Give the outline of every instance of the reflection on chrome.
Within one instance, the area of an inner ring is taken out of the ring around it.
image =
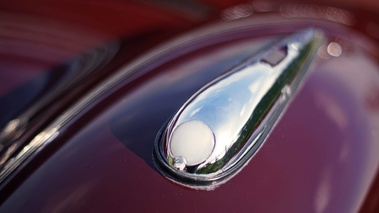
[[[161,172],[171,180],[192,188],[205,189],[211,189],[235,175],[251,158],[262,144],[277,121],[294,92],[300,83],[314,58],[323,40],[322,32],[312,29],[292,35],[270,45],[230,71],[219,77],[206,85],[197,92],[186,102],[162,131],[158,134],[155,149],[156,164]]]

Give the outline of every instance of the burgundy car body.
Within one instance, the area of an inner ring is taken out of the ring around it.
[[[2,176],[0,187],[0,212],[357,212],[377,212],[379,208],[377,168],[379,164],[379,26],[377,10],[337,4],[333,6],[295,3],[280,4],[262,1],[245,2],[239,1],[205,1],[192,2],[156,1],[111,1],[7,2],[0,3],[0,90],[1,128],[6,128],[7,123],[38,103],[38,107],[28,115],[28,122],[10,136],[17,146],[4,162],[8,165],[16,164]],[[323,30],[327,36],[326,43],[319,51],[319,57],[307,79],[264,144],[240,173],[224,184],[211,191],[189,189],[170,181],[158,172],[153,161],[153,147],[156,136],[160,129],[191,95],[204,85],[237,63],[233,57],[249,48],[248,43],[254,49],[271,40],[308,27],[314,27]],[[217,30],[225,26],[229,28],[251,22],[245,35],[228,34],[217,37]],[[18,156],[33,149],[26,157],[17,162]],[[208,32],[215,34],[217,39],[206,38]],[[43,138],[41,144],[33,148],[33,143]]]

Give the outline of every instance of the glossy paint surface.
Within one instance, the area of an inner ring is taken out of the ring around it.
[[[68,1],[56,2],[33,3],[26,1],[23,4],[19,2],[4,2],[0,4],[0,36],[2,47],[0,53],[0,77],[1,81],[0,88],[0,95],[3,99],[7,95],[16,95],[20,87],[35,83],[28,92],[23,90],[25,99],[29,98],[27,93],[42,88],[44,92],[54,89],[56,82],[53,82],[45,88],[43,83],[50,83],[44,78],[50,78],[58,81],[65,78],[65,72],[75,72],[74,69],[64,67],[75,66],[77,61],[87,54],[92,54],[96,56],[91,60],[85,59],[89,66],[93,66],[105,59],[96,51],[103,49],[111,48],[111,52],[122,55],[124,63],[139,54],[142,49],[150,48],[163,36],[168,37],[169,32],[174,32],[192,25],[194,22],[176,13],[149,5],[131,2],[118,3],[114,1],[99,3],[93,3],[89,1],[75,2]],[[42,92],[37,93],[29,99],[35,100],[44,96]],[[85,13],[79,11],[86,7]],[[1,108],[1,112],[5,114],[5,109]],[[2,119],[7,115],[0,114]],[[122,50],[128,48],[128,53]],[[93,69],[99,69],[104,67],[96,67]],[[0,122],[1,128],[4,123]],[[105,5],[108,9],[104,9]],[[127,25],[127,27],[120,26]]]
[[[95,85],[123,64],[132,59],[145,50],[150,48],[173,34],[194,24],[190,19],[164,9],[140,3],[126,2],[122,4],[115,2],[99,3],[83,2],[77,3],[68,1],[56,3],[30,3],[20,4],[13,2],[5,2],[0,4],[0,39],[2,47],[0,51],[0,170],[0,177],[6,163],[10,161],[27,143],[53,120]],[[77,13],[86,7],[86,13]],[[127,27],[119,27],[125,24],[127,19]],[[105,5],[109,8],[104,10]]]
[[[132,211],[156,212],[173,211],[189,212],[200,211],[214,211],[303,212],[353,212],[358,210],[363,201],[374,175],[379,161],[378,156],[379,144],[378,133],[379,122],[377,103],[379,79],[376,61],[361,48],[352,45],[337,58],[322,59],[271,135],[258,153],[250,162],[234,179],[213,191],[197,191],[184,188],[169,181],[157,172],[152,161],[152,148],[157,132],[166,121],[190,95],[205,83],[219,74],[219,69],[205,69],[213,65],[215,61],[200,62],[204,55],[212,55],[220,49],[204,50],[158,67],[143,75],[138,75],[127,80],[114,92],[107,94],[107,98],[86,113],[63,132],[57,140],[62,146],[36,169],[9,197],[2,205],[1,210],[7,212],[12,211],[59,212],[82,212],[105,211],[119,212]],[[222,67],[232,66],[233,60]]]
[[[328,45],[330,53],[320,52],[322,58],[307,81],[259,152],[234,179],[213,191],[197,191],[184,188],[169,181],[157,172],[152,161],[152,148],[157,133],[162,126],[195,91],[243,58],[243,54],[219,64],[223,52],[228,56],[246,46],[243,42],[224,47],[224,52],[219,49],[201,49],[162,65],[152,67],[134,75],[120,83],[118,87],[104,95],[99,101],[86,109],[65,128],[51,145],[41,152],[10,182],[12,186],[5,188],[0,195],[1,203],[0,212],[182,212],[356,212],[362,205],[377,171],[379,160],[379,75],[375,49],[375,45],[364,43],[363,47],[336,39],[342,46],[342,52],[337,51],[339,46]],[[125,35],[111,26],[104,31]],[[264,43],[268,38],[258,37],[256,43]],[[61,16],[73,22],[69,16]],[[372,197],[377,193],[371,190]]]

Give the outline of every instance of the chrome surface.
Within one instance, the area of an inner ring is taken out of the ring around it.
[[[236,174],[254,154],[262,144],[282,113],[291,96],[293,95],[315,57],[323,39],[322,33],[318,30],[308,29],[275,42],[259,51],[246,61],[204,86],[189,99],[174,116],[165,129],[158,135],[155,150],[158,160],[157,164],[166,176],[184,185],[195,188],[211,188]]]
[[[213,45],[229,39],[234,35],[242,35],[257,31],[262,32],[276,27],[279,25],[298,26],[302,26],[306,23],[307,26],[319,26],[326,25],[339,32],[345,32],[344,24],[334,20],[332,21],[322,18],[302,20],[302,19],[268,18],[264,16],[256,16],[253,20],[249,18],[236,20],[231,22],[224,22],[211,24],[176,38],[153,49],[127,64],[86,94],[64,112],[30,141],[20,152],[8,159],[4,164],[3,170],[0,173],[0,189],[20,170],[42,150],[48,145],[53,142],[56,137],[68,127],[71,122],[80,115],[83,111],[94,103],[102,100],[103,95],[115,88],[125,80],[133,75],[142,75],[147,72],[149,66],[159,66],[173,59],[191,52],[199,44]],[[357,36],[350,31],[349,31],[351,36]],[[162,169],[166,168],[170,169],[172,167],[161,167]],[[169,176],[169,173],[164,174]]]

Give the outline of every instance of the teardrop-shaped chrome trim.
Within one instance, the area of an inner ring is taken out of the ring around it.
[[[172,180],[188,187],[200,189],[211,189],[234,176],[253,156],[265,140],[282,113],[290,98],[295,92],[313,60],[323,40],[323,35],[319,30],[309,29],[298,33],[294,34],[274,43],[258,52],[252,57],[230,71],[207,84],[192,96],[181,108],[157,136],[154,152],[156,159],[156,164],[160,172]]]

